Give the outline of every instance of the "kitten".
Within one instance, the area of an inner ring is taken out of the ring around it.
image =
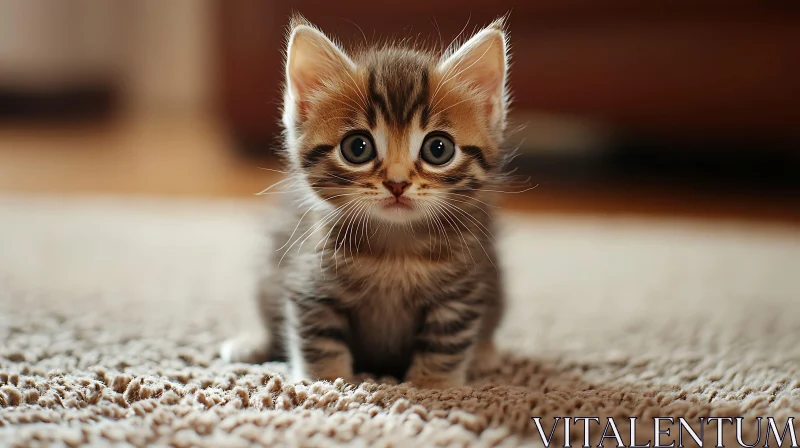
[[[272,235],[276,250],[261,285],[259,301],[268,336],[230,341],[222,348],[224,360],[254,362],[288,359],[295,379],[351,380],[355,371],[394,376],[419,387],[444,388],[463,385],[471,368],[490,364],[494,358],[493,334],[500,320],[504,301],[492,231],[491,190],[500,184],[503,155],[500,148],[506,121],[507,47],[502,18],[483,29],[456,50],[441,56],[426,51],[391,45],[348,54],[303,18],[291,21],[287,52],[283,120],[291,186],[284,190],[293,197],[283,205],[292,217]]]

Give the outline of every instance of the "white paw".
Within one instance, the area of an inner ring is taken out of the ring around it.
[[[225,362],[229,363],[236,362],[234,358],[234,353],[236,346],[236,341],[233,339],[227,339],[222,345],[220,349],[220,358]]]
[[[269,359],[268,340],[264,337],[242,336],[225,341],[220,348],[220,357],[223,361],[231,363],[235,362],[254,363],[260,363],[265,362]]]

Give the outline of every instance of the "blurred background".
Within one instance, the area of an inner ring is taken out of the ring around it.
[[[779,220],[800,223],[800,3],[792,1],[676,0],[669,2],[630,0],[433,1],[407,0],[402,2],[297,0],[0,0],[0,192],[66,194],[249,197],[279,179],[279,174],[259,168],[280,168],[274,154],[280,143],[278,122],[285,27],[291,11],[297,11],[348,46],[397,37],[411,37],[440,49],[509,11],[512,54],[511,86],[515,97],[508,146],[520,150],[513,165],[538,188],[520,195],[504,195],[508,208],[533,212],[626,213]]]

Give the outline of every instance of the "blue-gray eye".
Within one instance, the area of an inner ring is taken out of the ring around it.
[[[349,162],[355,164],[362,164],[372,160],[375,156],[375,151],[371,139],[368,135],[359,133],[360,134],[352,134],[344,138],[340,144],[343,157]]]
[[[455,156],[455,144],[451,139],[443,135],[435,135],[427,137],[422,145],[421,152],[421,158],[428,163],[434,165],[442,165],[450,161]]]

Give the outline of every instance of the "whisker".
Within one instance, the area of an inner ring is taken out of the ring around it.
[[[469,227],[465,225],[466,230],[472,234],[472,235],[475,240],[479,245],[483,251],[487,258],[487,259],[497,271],[497,268],[493,261],[491,257],[488,253],[480,240]]]
[[[322,264],[324,260],[325,251],[327,248],[329,239],[332,233],[336,227],[335,227],[341,217],[341,214],[330,228],[325,236],[324,240],[321,239],[319,243],[315,247],[315,251],[319,246],[322,242],[322,250],[320,254],[320,270],[324,272]],[[352,201],[357,201],[360,199],[355,199]],[[334,246],[336,243],[334,240]]]
[[[427,228],[428,232],[429,240],[428,244],[429,250],[429,261],[432,261],[432,252],[434,236],[435,236],[433,228],[431,224],[430,216],[428,214],[425,208],[423,208],[423,213],[425,217],[425,224]]]
[[[493,240],[493,236],[491,235],[491,231],[485,225],[465,211],[459,207],[444,200],[440,200],[440,204],[441,203],[452,210],[454,210],[463,216],[469,221],[470,221],[477,225],[479,229],[485,236],[491,240]]]
[[[311,211],[319,205],[319,203],[315,203],[301,216],[297,224],[285,244],[276,250],[280,250],[284,248],[289,242],[296,232],[300,225],[304,217]],[[351,194],[339,194],[341,195],[336,195],[328,199],[334,199],[339,197],[353,195]],[[355,194],[357,193],[352,193]]]
[[[467,195],[453,192],[444,192],[439,194],[448,195],[455,195],[461,197],[467,198],[478,202],[492,208],[498,208],[496,205],[490,204],[474,197],[472,196]]]
[[[331,235],[342,216],[343,215],[339,214],[333,225],[329,226],[330,228],[326,234],[325,238],[320,255],[320,269],[323,270],[322,264],[325,259],[324,256],[326,248],[327,249],[330,236]],[[316,247],[319,247],[319,242],[318,244]],[[334,246],[336,243],[334,240]],[[335,262],[335,255],[334,260]]]
[[[443,246],[442,239],[447,243],[449,252],[452,256],[452,250],[449,243],[449,239],[440,221],[436,217],[428,204],[424,208],[424,212],[431,223],[435,227],[436,231],[442,235],[441,239],[439,239],[439,250],[438,257],[437,261],[441,259],[441,253]]]
[[[347,107],[350,111],[360,115],[361,114],[367,115],[366,110],[362,109],[360,105],[360,104],[356,102],[348,103],[341,100],[337,98],[330,98],[333,100]],[[345,98],[352,100],[349,96],[345,96]],[[355,104],[358,108],[352,106]]]
[[[448,247],[448,249],[452,255],[453,250],[452,243],[451,243],[449,238],[449,234],[445,225],[441,218],[434,212],[436,211],[432,211],[432,215],[441,228],[442,233],[445,237]]]
[[[431,204],[438,209],[441,213],[441,217],[449,222],[453,226],[452,228],[458,232],[464,244],[464,247],[469,255],[473,262],[473,267],[477,264],[474,257],[464,236],[462,231],[456,223],[457,221],[464,225],[455,215],[440,205],[435,203]],[[464,261],[466,265],[466,256],[464,256]]]
[[[357,198],[349,201],[335,208],[318,221],[296,239],[292,243],[289,247],[285,249],[284,253],[278,262],[278,266],[280,265],[283,259],[290,250],[299,242],[301,238],[305,237],[298,248],[298,252],[306,240],[329,222],[343,208],[357,200]]]
[[[494,193],[513,194],[517,194],[524,193],[531,190],[535,189],[540,185],[538,184],[535,185],[522,190],[516,191],[488,190],[490,189],[466,189],[463,191],[470,191],[489,192]]]
[[[366,184],[368,183],[353,180],[349,179],[336,175],[332,173],[327,173],[327,172],[322,175],[317,175],[309,176],[309,178],[324,180],[328,177],[333,177],[347,182],[351,182],[363,188],[373,189],[372,185]]]
[[[487,216],[490,220],[493,220],[493,217],[485,210],[481,207],[473,203],[468,202],[461,199],[453,198],[447,198],[444,200],[451,201],[455,201],[477,209]]]
[[[355,225],[353,233],[353,238],[356,238],[355,242],[355,246],[357,250],[361,250],[362,235],[364,234],[364,229],[368,224],[369,218],[369,214],[374,204],[370,201],[366,201],[364,207],[360,210],[359,215],[360,215]],[[359,235],[359,231],[361,231],[361,235]]]
[[[272,191],[260,192],[254,194],[260,196],[267,195],[286,194],[300,192],[304,192],[309,190],[313,191],[336,190],[351,190],[351,188],[343,187],[336,187],[320,186],[316,186],[318,187],[299,188],[292,190]]]
[[[466,30],[470,22],[471,18],[471,13],[470,11],[467,21],[464,26],[458,34],[451,41],[448,45],[445,51],[446,52],[455,45],[457,41]],[[443,85],[443,81],[454,68],[456,65],[449,67],[447,71],[443,74],[431,98],[430,102],[433,102],[441,86]],[[455,51],[452,52],[455,53]]]
[[[293,173],[278,170],[269,168],[261,167],[255,167],[258,168],[258,169],[267,171],[274,172],[286,175],[290,175]]]
[[[429,117],[429,120],[452,108],[457,106],[467,101],[469,101],[473,99],[471,98],[466,98],[453,104],[433,114]],[[442,101],[446,96],[442,98]]]
[[[365,115],[367,115],[366,109],[368,105],[368,100],[367,102],[366,96],[350,73],[348,72],[350,71],[345,71],[346,75],[347,74],[351,81],[353,86],[355,86],[357,92],[355,92],[359,97],[360,98],[365,109],[364,110]]]
[[[360,200],[355,198],[344,205],[337,214],[335,220],[332,218],[326,221],[322,226],[323,227],[329,225],[333,220],[333,224],[329,226],[330,228],[325,237],[323,248],[320,254],[320,268],[322,271],[322,264],[324,260],[324,252],[327,247],[327,243],[331,234],[336,227],[338,223],[342,218],[347,216],[346,209],[356,207]],[[298,248],[298,252],[305,242],[311,235],[308,235],[303,241]],[[321,241],[315,246],[315,251],[319,246]],[[334,261],[337,261],[334,253]]]
[[[324,124],[334,120],[349,120],[353,117],[335,116],[337,117],[331,117],[327,119],[322,121],[321,124]]]
[[[439,43],[439,52],[442,53],[446,50],[445,49],[442,37],[440,28],[437,21],[436,21],[435,17],[431,17],[429,20],[433,23],[437,31]]]
[[[285,243],[279,248],[275,250],[278,251],[284,248],[290,242],[300,226],[300,225],[307,214],[317,207],[318,204],[314,204],[306,210],[306,212],[301,216],[292,232]]]
[[[358,24],[351,20],[345,18],[341,18],[339,19],[344,20],[354,25],[361,33],[364,40],[365,45],[368,45],[368,41],[366,36],[363,30]]]
[[[368,202],[366,206],[363,210],[361,217],[354,233],[358,234],[360,228],[361,232],[361,236],[358,237],[357,244],[357,248],[359,248],[362,240],[366,235],[366,228],[369,222],[369,214],[371,210],[375,203]],[[371,247],[368,238],[367,243],[369,248],[371,254]]]
[[[344,227],[339,226],[339,230],[334,240],[334,249],[333,258],[335,262],[335,269],[338,274],[338,260],[337,256],[338,251],[341,247],[340,240],[339,238]],[[356,205],[353,206],[353,210],[359,205],[362,199],[358,199]],[[339,220],[337,220],[333,227],[337,227]],[[346,262],[346,253],[344,262]]]
[[[268,191],[275,187],[284,183],[284,182],[291,181],[297,181],[297,179],[290,178],[286,178],[272,184],[260,192],[255,194],[257,194],[257,195],[266,193]]]
[[[357,263],[352,247],[352,235],[351,233],[352,227],[359,215],[361,211],[366,205],[362,199],[360,204],[352,211],[349,221],[347,221],[342,243],[344,246],[343,256],[346,263],[347,261],[347,251],[349,248],[350,252],[351,261],[355,264]]]

